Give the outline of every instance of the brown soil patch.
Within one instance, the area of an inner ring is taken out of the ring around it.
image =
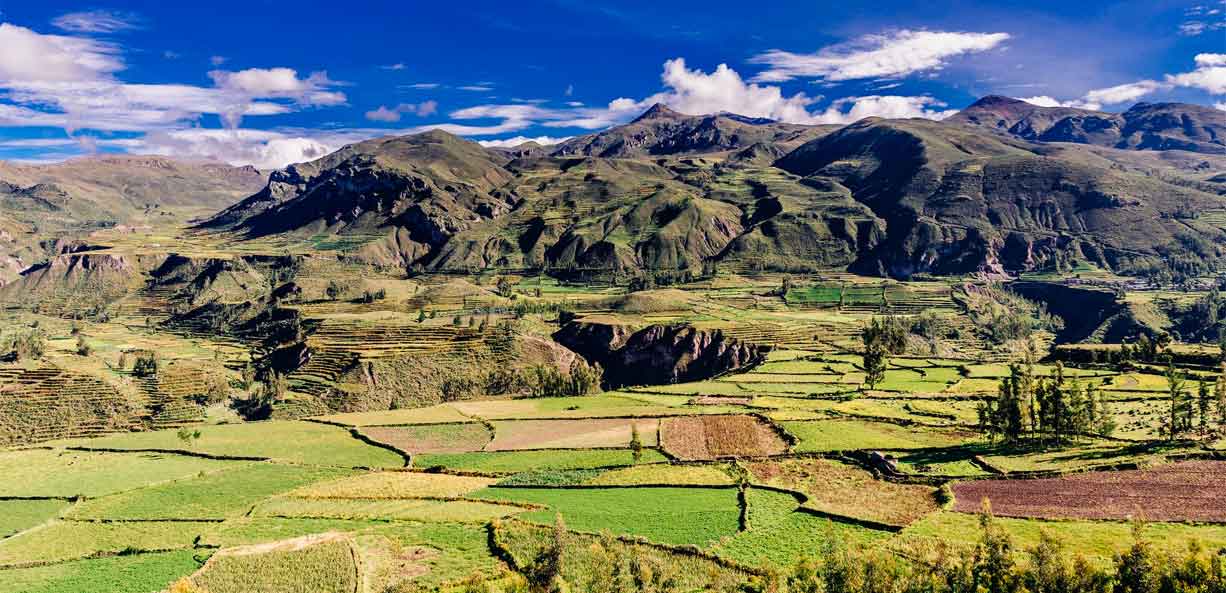
[[[1137,517],[1152,521],[1183,521],[1226,522],[1226,461],[1190,461],[1141,470],[1091,472],[1050,479],[983,480],[963,482],[953,486],[956,499],[955,511],[978,512],[985,497],[989,499],[994,513],[1001,516],[1035,518],[1120,519]]]
[[[745,415],[728,416],[679,417],[664,419],[661,424],[662,448],[670,454],[684,460],[700,460],[724,457],[748,457],[780,454],[787,452],[787,445],[773,427],[756,417]]]
[[[794,459],[796,460],[752,462],[746,465],[756,482],[800,492],[806,495],[805,507],[833,514],[894,525],[905,526],[938,508],[932,487],[898,484],[876,479],[870,472],[835,461],[820,459]]]
[[[486,447],[487,451],[556,448],[627,447],[631,439],[633,426],[637,426],[641,442],[645,446],[656,446],[659,420],[654,418],[632,419],[531,420],[495,421],[496,438]]]
[[[478,423],[465,424],[426,425],[387,427],[363,427],[360,432],[375,441],[387,444],[397,449],[411,453],[451,453],[481,451],[494,436],[485,425]]]

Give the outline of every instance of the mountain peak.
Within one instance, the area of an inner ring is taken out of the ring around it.
[[[685,116],[671,109],[662,103],[656,103],[631,123],[655,119],[674,119],[683,117]]]

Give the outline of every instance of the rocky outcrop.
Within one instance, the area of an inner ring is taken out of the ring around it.
[[[555,341],[588,360],[597,362],[606,361],[614,352],[622,347],[634,332],[634,328],[628,325],[582,321],[571,321],[552,335]]]
[[[719,330],[702,330],[689,326],[673,326],[653,325],[638,331],[629,337],[624,345],[609,356],[605,363],[605,382],[611,387],[650,384],[669,384],[701,380],[761,363],[765,358],[766,348],[727,337]]]
[[[604,366],[604,383],[611,388],[632,385],[655,385],[701,380],[761,363],[765,358],[767,348],[727,337],[719,330],[704,330],[685,325],[652,325],[632,332],[629,326],[594,322],[576,321],[569,324],[554,334],[555,340],[589,360]]]

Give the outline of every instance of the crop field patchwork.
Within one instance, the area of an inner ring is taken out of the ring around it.
[[[911,449],[952,446],[975,440],[975,436],[969,433],[954,430],[907,427],[888,423],[853,420],[823,420],[811,421],[780,422],[781,426],[800,441],[794,448],[797,452],[814,452],[874,449]]]
[[[0,452],[0,475],[6,476],[0,483],[0,496],[20,497],[39,496],[70,497],[80,495],[95,497],[140,487],[144,485],[193,476],[241,466],[245,462],[230,462],[159,453],[104,453],[43,449]]]
[[[498,480],[489,478],[402,471],[390,471],[360,474],[331,481],[315,483],[292,491],[287,495],[302,498],[350,498],[385,499],[428,497],[459,497],[492,484]]]
[[[414,459],[415,468],[427,468],[442,466],[450,469],[501,474],[541,469],[558,470],[628,466],[635,464],[632,452],[628,450],[548,450],[422,455]],[[665,457],[655,450],[647,449],[643,451],[643,462],[665,462]]]
[[[126,593],[157,593],[163,591],[175,580],[200,568],[194,557],[198,552],[191,549],[170,552],[135,554],[73,561],[19,569],[5,569],[0,584],[0,593],[113,593],[120,590]]]
[[[332,533],[289,540],[273,545],[260,545],[222,550],[209,559],[204,568],[190,579],[195,585],[211,593],[243,593],[254,591],[273,593],[285,593],[310,591],[320,593],[351,593],[357,588],[359,577],[351,542],[344,537]]]

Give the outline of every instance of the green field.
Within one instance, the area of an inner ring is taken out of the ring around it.
[[[720,538],[736,533],[738,512],[735,489],[729,488],[667,488],[561,489],[492,488],[474,493],[474,497],[545,505],[549,509],[524,513],[519,518],[549,524],[560,513],[569,528],[596,533],[606,530],[618,534],[638,535],[660,543],[708,546]]]

